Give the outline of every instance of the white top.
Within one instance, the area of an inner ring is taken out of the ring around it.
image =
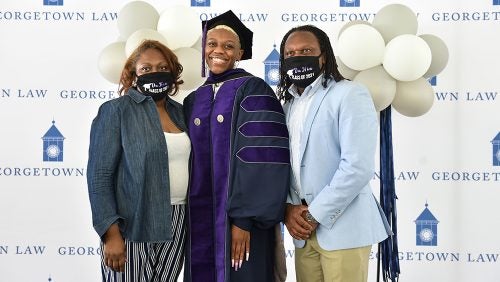
[[[214,100],[216,96],[220,87],[222,86],[223,82],[219,83],[216,83],[212,85],[214,93]]]
[[[189,174],[188,171],[191,146],[189,138],[185,132],[177,133],[172,133],[164,132],[167,145],[169,166],[170,196],[172,205],[186,204]]]
[[[294,97],[290,106],[289,113],[287,116],[287,122],[289,134],[291,157],[291,164],[293,176],[292,184],[296,191],[300,193],[300,198],[305,198],[302,194],[300,182],[300,152],[302,133],[304,125],[315,91],[311,91],[312,88],[321,81],[322,76],[320,75],[316,80],[304,89],[303,93],[299,95],[294,84],[290,88],[289,93]]]

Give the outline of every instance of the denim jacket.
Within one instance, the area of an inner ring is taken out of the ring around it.
[[[172,240],[171,221],[171,208],[169,182],[167,146],[155,104],[151,97],[146,96],[131,88],[126,95],[106,102],[101,105],[91,127],[87,178],[89,197],[91,206],[93,225],[98,235],[102,237],[112,223],[118,222],[122,234],[125,239],[138,242],[160,242]],[[166,109],[172,120],[181,130],[186,131],[181,104],[167,97]]]

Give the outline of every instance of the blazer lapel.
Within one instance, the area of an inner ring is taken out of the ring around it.
[[[312,124],[325,97],[331,87],[335,85],[335,81],[330,81],[326,89],[323,89],[321,83],[317,83],[320,85],[315,85],[320,88],[312,89],[318,93],[314,93],[313,101],[312,101],[307,114],[306,120],[304,124],[302,135],[300,150],[300,162],[302,162],[303,157],[308,141]]]

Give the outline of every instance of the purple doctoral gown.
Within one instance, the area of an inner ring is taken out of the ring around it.
[[[188,233],[186,257],[185,281],[203,282],[248,281],[272,281],[274,260],[274,226],[282,220],[290,176],[288,133],[282,107],[271,88],[262,80],[240,69],[234,69],[219,75],[211,75],[203,85],[185,99],[184,104],[192,145],[191,170],[188,197]],[[235,272],[231,265],[230,249],[231,245],[230,227],[231,223],[250,232],[250,261],[244,262],[242,268]],[[220,85],[214,99],[214,84]]]

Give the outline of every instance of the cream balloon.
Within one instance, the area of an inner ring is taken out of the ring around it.
[[[396,94],[392,103],[394,109],[403,115],[410,117],[417,117],[422,115],[429,111],[433,105],[435,96],[433,88],[425,78],[422,77],[416,80],[408,82],[397,82],[396,89]]]
[[[119,32],[121,38],[128,38],[131,34],[140,29],[148,28],[151,29],[156,29],[158,23],[159,17],[159,13],[153,6],[146,2],[142,1],[135,1],[127,3],[119,12],[117,19],[117,23]]]
[[[125,53],[125,42],[115,42],[106,46],[101,52],[98,57],[98,68],[101,75],[107,80],[112,83],[118,84],[120,80],[122,71],[126,61],[127,57]]]
[[[337,48],[337,54],[345,65],[354,70],[364,70],[381,64],[384,54],[385,48],[385,44],[383,39],[379,32],[376,29],[369,25],[363,24],[356,24],[345,29],[339,37]]]
[[[386,72],[382,66],[377,66],[360,72],[355,76],[353,80],[365,85],[368,89],[372,97],[376,110],[380,111],[386,108],[390,105],[394,98],[396,93],[396,81]]]
[[[180,85],[180,89],[183,90],[195,89],[203,83],[205,79],[201,75],[201,53],[197,50],[193,48],[185,47],[174,50],[175,55],[177,56],[179,61],[183,67],[183,71],[181,77],[184,83]]]
[[[449,56],[448,49],[444,41],[440,38],[434,35],[430,34],[419,35],[420,39],[421,38],[427,43],[431,50],[432,58],[430,66],[426,73],[422,77],[429,78],[438,74],[444,69],[448,62]]]
[[[359,72],[359,71],[351,69],[344,64],[338,56],[335,57],[338,68],[338,70],[342,75],[345,78],[350,79],[352,80]]]
[[[158,22],[157,29],[168,41],[169,43],[168,47],[173,50],[183,47],[191,47],[198,39],[201,32],[201,23],[198,14],[188,7],[184,6],[174,6],[165,10],[161,14]]]
[[[159,41],[161,43],[167,46],[168,46],[168,43],[166,39],[160,33],[155,30],[149,29],[140,29],[135,32],[127,39],[125,49],[127,57],[131,55],[134,50],[146,39]]]
[[[395,37],[387,44],[384,55],[383,66],[388,73],[397,80],[404,81],[412,81],[424,75],[427,71],[431,63],[432,56],[430,48],[423,39],[415,35],[406,34]]]
[[[404,34],[411,34],[415,35],[417,31],[418,27],[418,23],[416,15],[410,8],[404,5],[400,4],[391,4],[384,7],[376,13],[372,22],[372,26],[380,32],[384,39],[387,44],[391,40],[397,36]]]

